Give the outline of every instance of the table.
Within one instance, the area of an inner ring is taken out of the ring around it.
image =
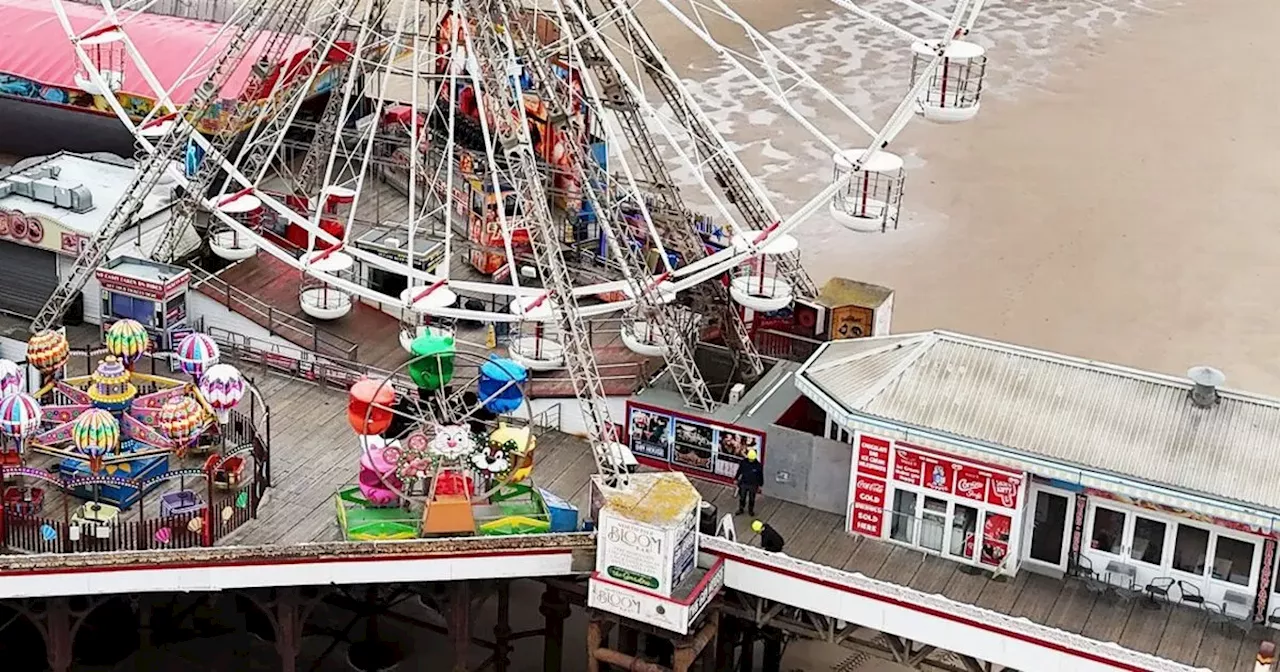
[[[1136,568],[1121,562],[1109,561],[1105,569],[1106,583],[1109,587],[1109,593],[1115,596],[1119,601],[1128,601],[1135,598]],[[1112,576],[1119,577],[1122,582],[1113,581]]]
[[[1109,561],[1105,569],[1106,582],[1116,587],[1128,590],[1133,590],[1136,580],[1136,568],[1131,565],[1116,561]],[[1113,575],[1127,579],[1127,583],[1117,583],[1111,579]]]
[[[1250,595],[1236,591],[1228,590],[1224,592],[1223,601],[1223,612],[1237,618],[1246,619],[1250,618],[1252,610],[1252,599]]]

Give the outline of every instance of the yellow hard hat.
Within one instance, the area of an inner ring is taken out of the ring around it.
[[[757,454],[755,450],[749,450],[746,455],[748,460],[757,460]]]
[[[751,526],[752,530],[756,533],[761,533],[764,528],[764,523],[759,520],[754,520]]]

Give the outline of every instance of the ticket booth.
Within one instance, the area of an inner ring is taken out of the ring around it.
[[[187,298],[190,282],[190,272],[180,267],[128,257],[122,257],[113,260],[96,270],[96,278],[101,288],[102,314],[101,330],[104,338],[111,325],[122,319],[134,319],[145,327],[151,339],[153,349],[170,350],[177,332],[189,332]]]

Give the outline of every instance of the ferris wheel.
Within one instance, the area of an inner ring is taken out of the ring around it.
[[[894,114],[876,129],[722,0],[611,0],[255,0],[233,5],[200,57],[181,68],[148,60],[131,35],[154,0],[104,0],[96,17],[54,0],[79,62],[81,87],[100,96],[138,139],[140,168],[135,183],[37,320],[37,329],[54,324],[149,191],[165,184],[182,186],[173,218],[153,254],[164,262],[199,211],[210,214],[205,238],[212,253],[232,261],[267,254],[302,272],[301,307],[314,320],[340,319],[358,298],[401,308],[412,331],[418,316],[514,324],[509,356],[527,369],[568,368],[600,461],[614,437],[585,324],[594,318],[622,317],[622,341],[638,353],[665,358],[672,379],[692,408],[709,409],[716,403],[692,358],[696,337],[712,325],[755,373],[762,370],[743,316],[777,311],[817,292],[799,262],[795,228],[823,207],[852,231],[884,231],[898,225],[905,164],[885,148],[914,115],[942,123],[968,120],[978,112],[986,58],[980,45],[958,39],[972,30],[982,0],[954,0],[946,13],[906,0],[894,9],[920,14],[933,29],[916,35],[848,0],[833,0],[836,11],[850,12],[900,38],[914,58]],[[745,74],[776,107],[832,153],[834,180],[795,212],[781,213],[647,29],[640,9],[671,17],[728,65]],[[797,89],[821,96],[868,137],[860,147],[843,147],[788,101]],[[369,195],[380,185],[393,187],[403,205],[392,218],[369,214]],[[365,281],[371,270],[406,278],[406,289],[390,295]],[[374,228],[398,248],[395,255],[380,254],[358,244]],[[156,100],[150,110],[125,109],[118,98],[125,92]],[[280,225],[302,234],[294,250],[271,231]],[[690,201],[711,204],[706,214],[691,211]]]

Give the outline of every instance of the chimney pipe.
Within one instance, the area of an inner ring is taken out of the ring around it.
[[[1189,397],[1195,406],[1201,408],[1210,408],[1217,404],[1220,398],[1217,390],[1225,381],[1225,375],[1219,370],[1206,366],[1197,366],[1189,369],[1187,375],[1194,385],[1189,392]]]

